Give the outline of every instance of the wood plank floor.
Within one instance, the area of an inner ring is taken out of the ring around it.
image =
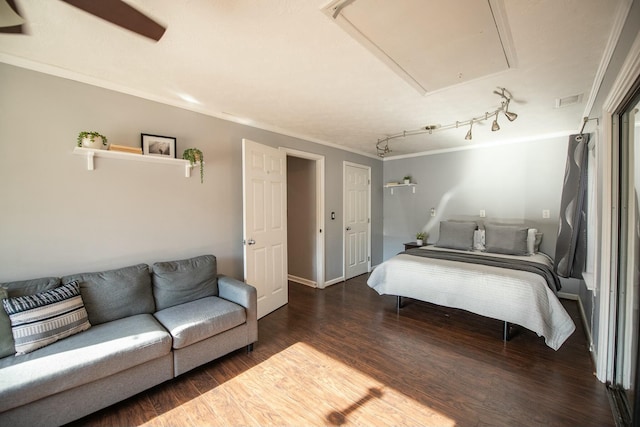
[[[291,426],[342,425],[394,426],[614,426],[605,386],[595,378],[576,302],[563,300],[564,304],[577,326],[577,330],[556,353],[531,331],[523,330],[507,343],[502,342],[502,322],[409,299],[398,316],[393,296],[380,296],[366,285],[367,274],[322,290],[317,290],[290,282],[289,304],[259,321],[259,341],[250,355],[240,350],[127,400],[75,422],[72,426]]]

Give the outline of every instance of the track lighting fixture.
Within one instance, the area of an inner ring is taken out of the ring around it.
[[[506,88],[498,87],[493,93],[499,95],[502,99],[500,107],[490,112],[485,112],[484,116],[475,117],[462,121],[456,121],[453,123],[445,125],[434,124],[425,126],[415,130],[409,131],[405,131],[379,139],[376,145],[377,153],[379,157],[383,157],[392,151],[389,147],[389,141],[395,139],[414,135],[427,133],[432,134],[433,132],[457,128],[461,126],[470,125],[469,129],[465,136],[465,140],[472,140],[472,130],[474,122],[478,122],[489,119],[489,117],[495,117],[490,130],[497,131],[501,129],[498,120],[499,113],[503,113],[511,123],[519,117],[515,112],[508,111],[509,106],[512,96]]]
[[[494,121],[493,121],[491,129],[492,131],[496,131],[500,130],[500,127],[497,120],[498,118],[498,112],[496,112]]]

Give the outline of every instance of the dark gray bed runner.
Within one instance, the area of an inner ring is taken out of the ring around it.
[[[470,263],[531,272],[542,276],[551,290],[555,293],[561,289],[561,284],[559,279],[552,269],[545,265],[539,263],[517,259],[494,257],[484,254],[467,253],[443,251],[435,251],[416,248],[407,250],[400,253],[430,258],[439,259]]]

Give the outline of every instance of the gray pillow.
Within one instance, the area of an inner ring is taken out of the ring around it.
[[[12,336],[11,325],[8,315],[4,309],[0,309],[0,358],[4,357],[9,356],[15,353],[14,341]],[[3,300],[8,298],[8,292],[4,287],[0,287],[0,305]]]
[[[148,264],[139,264],[132,266],[99,272],[85,273],[66,276],[62,278],[63,283],[68,283],[76,280],[80,285],[81,294],[91,324],[95,325],[139,314],[152,314],[155,310]]]
[[[516,255],[528,255],[528,250],[527,245],[528,227],[524,226],[505,226],[485,224],[485,242],[486,252]]]
[[[472,250],[474,241],[474,232],[478,225],[474,222],[442,221],[440,224],[439,238],[435,246],[446,248],[462,250]]]
[[[29,280],[10,282],[0,284],[0,306],[2,305],[1,300],[10,297],[17,297],[34,294],[56,288],[60,285],[60,279],[56,277],[47,277],[43,278]],[[10,319],[4,308],[0,308],[0,358],[15,354],[15,344],[12,332]]]
[[[158,262],[153,264],[153,292],[157,310],[159,310],[205,297],[218,295],[217,270],[216,258],[212,255],[204,255],[188,259],[166,262]]]

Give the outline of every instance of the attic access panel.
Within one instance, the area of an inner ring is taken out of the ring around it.
[[[330,16],[337,24],[389,66],[422,94],[503,71],[515,66],[515,56],[502,0],[394,0],[335,0],[323,8],[323,12]]]

